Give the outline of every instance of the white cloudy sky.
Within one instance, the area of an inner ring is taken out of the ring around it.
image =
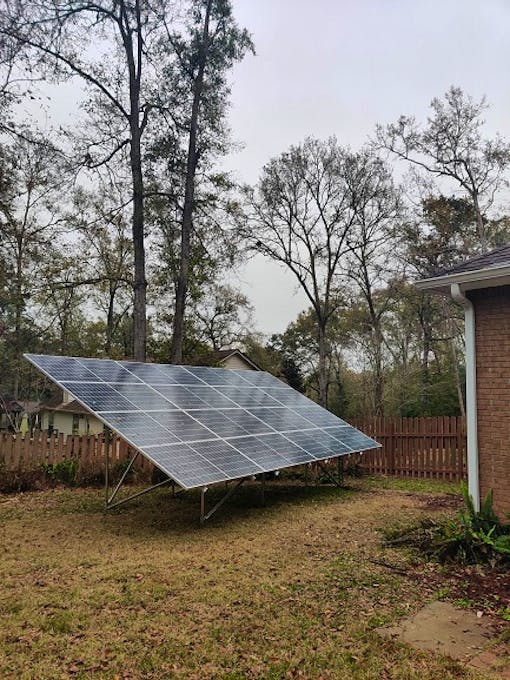
[[[228,166],[244,181],[255,182],[262,166],[270,158],[310,134],[323,138],[335,134],[342,144],[359,147],[373,131],[376,123],[392,122],[401,114],[413,114],[424,120],[430,99],[445,92],[451,84],[459,85],[476,99],[486,95],[491,107],[487,114],[487,134],[500,133],[510,139],[510,0],[314,0],[233,0],[238,21],[252,32],[257,52],[255,57],[249,56],[234,71],[231,124],[236,138],[244,143],[244,149],[228,159]],[[306,305],[303,295],[295,293],[294,280],[275,265],[256,258],[242,273],[243,286],[255,305],[256,323],[265,333],[280,332]]]

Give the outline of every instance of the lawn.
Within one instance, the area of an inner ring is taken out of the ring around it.
[[[452,660],[421,653],[378,636],[374,629],[418,609],[425,601],[440,595],[424,580],[413,575],[410,555],[382,548],[379,527],[417,516],[446,499],[443,492],[457,492],[457,487],[425,481],[379,482],[370,479],[350,481],[348,490],[325,486],[306,489],[289,480],[266,485],[266,507],[260,506],[258,486],[249,486],[228,502],[206,526],[198,526],[199,495],[191,493],[173,499],[166,488],[107,514],[103,513],[103,493],[97,489],[60,489],[2,497],[0,504],[1,555],[0,560],[0,674],[2,678],[218,678],[237,680],[245,678],[423,679],[482,678]]]

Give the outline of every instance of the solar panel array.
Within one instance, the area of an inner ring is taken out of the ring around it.
[[[379,444],[268,373],[255,371],[159,364],[27,354],[26,358],[91,412],[184,488],[192,488],[232,479],[240,478],[374,448]]]

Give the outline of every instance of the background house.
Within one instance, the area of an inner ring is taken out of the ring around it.
[[[40,426],[41,430],[66,434],[82,435],[85,434],[98,434],[103,432],[104,426],[102,422],[92,415],[66,392],[59,391],[59,393],[52,399],[41,405],[40,410]]]
[[[436,276],[416,283],[421,290],[452,296],[465,310],[466,365],[466,409],[468,433],[468,473],[470,493],[477,507],[482,499],[492,488],[496,511],[502,515],[510,512],[510,244],[486,254],[475,257],[453,268],[441,271]]]

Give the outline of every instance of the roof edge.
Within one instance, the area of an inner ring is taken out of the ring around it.
[[[422,279],[414,282],[414,285],[420,290],[428,290],[449,293],[449,288],[452,283],[462,284],[464,290],[483,287],[492,287],[510,284],[510,264],[505,264],[477,270],[467,271]]]

